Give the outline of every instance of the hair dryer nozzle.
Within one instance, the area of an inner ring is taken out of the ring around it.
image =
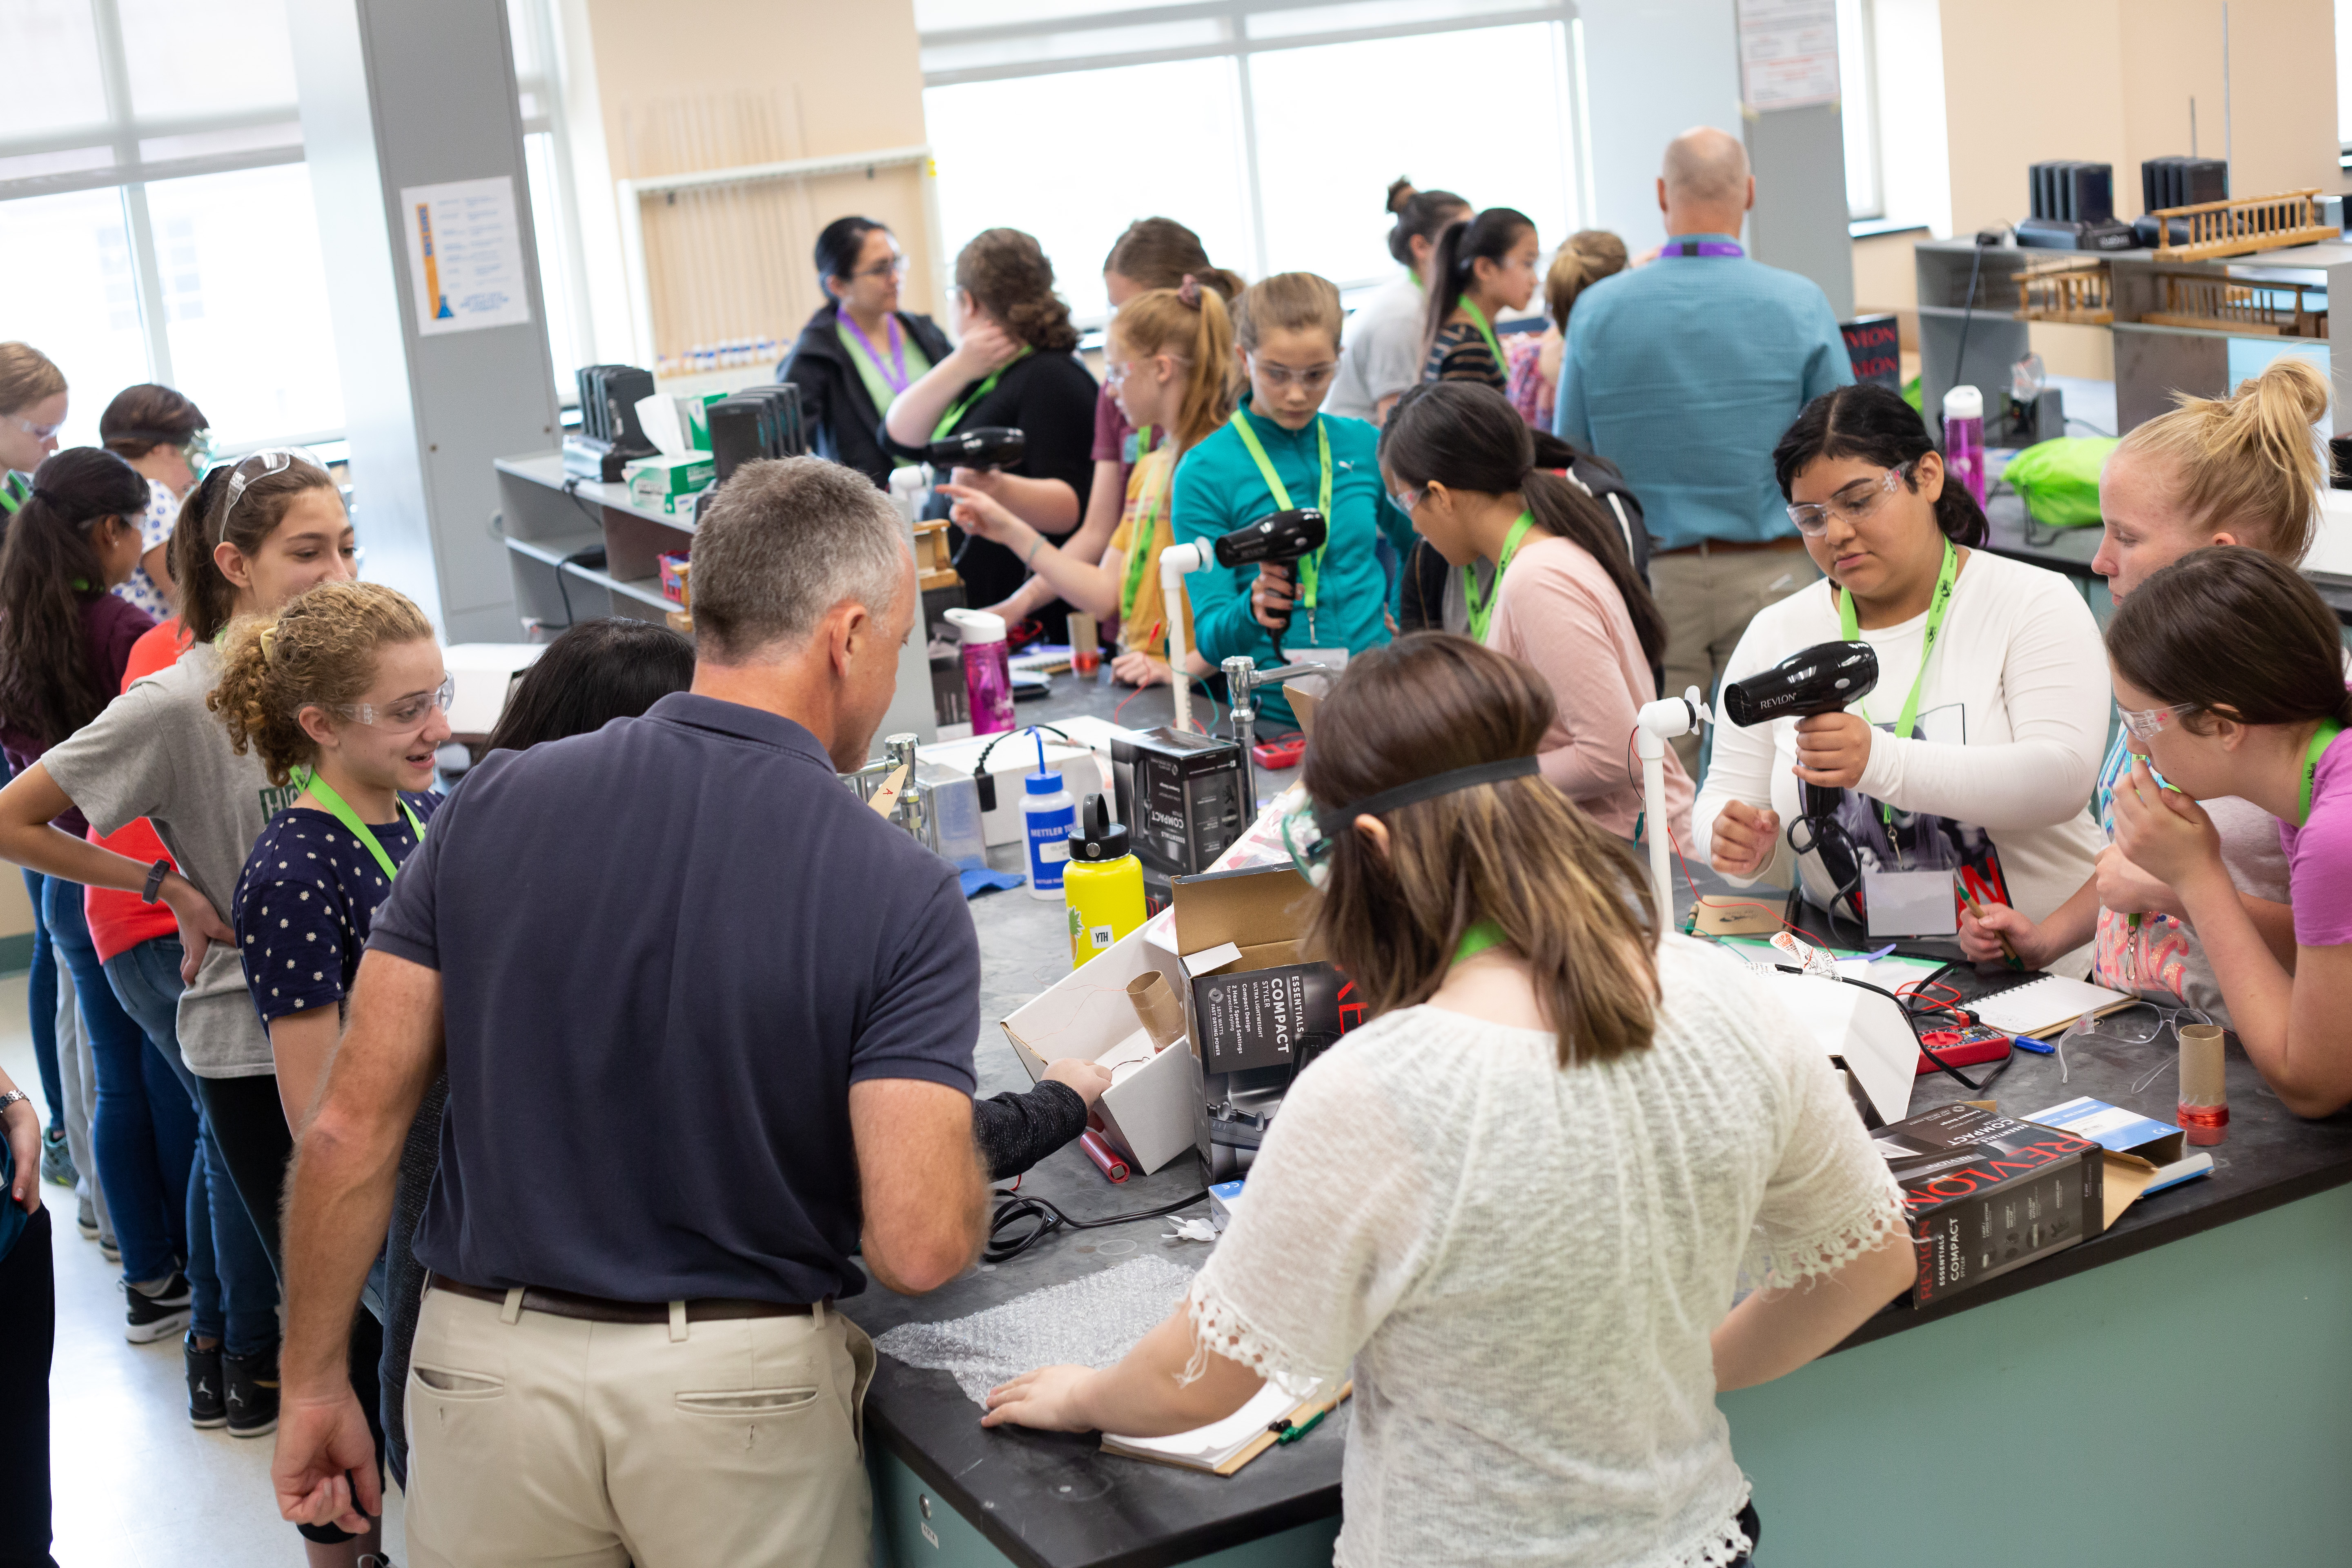
[[[1218,564],[1228,567],[1265,563],[1286,565],[1324,544],[1328,536],[1327,520],[1321,511],[1308,507],[1276,512],[1249,522],[1218,538],[1213,546]]]
[[[925,452],[926,458],[934,468],[1001,468],[1019,462],[1025,453],[1025,436],[1021,429],[1003,426],[977,426],[929,443]]]
[[[1799,651],[1768,670],[1722,688],[1719,705],[1720,714],[1742,729],[1780,717],[1801,717],[1842,710],[1874,689],[1879,674],[1876,654],[1868,643],[1859,640],[1824,642]]]

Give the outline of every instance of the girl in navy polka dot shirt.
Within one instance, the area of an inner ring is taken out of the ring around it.
[[[226,633],[221,682],[210,699],[238,753],[256,750],[273,784],[301,789],[294,803],[269,820],[247,861],[229,910],[252,1000],[269,1035],[288,1121],[299,1138],[332,1050],[374,916],[389,896],[397,868],[420,842],[434,807],[435,752],[448,737],[449,682],[430,625],[411,601],[383,584],[337,581],[317,586],[290,601],[274,616],[240,619]],[[383,1457],[375,1371],[383,1340],[377,1321],[363,1313],[354,1326],[352,1380]],[[302,1527],[314,1542],[353,1542],[357,1551],[377,1551],[373,1535],[356,1540],[331,1527]]]

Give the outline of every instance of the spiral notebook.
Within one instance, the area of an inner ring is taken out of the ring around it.
[[[2039,979],[1967,1003],[1983,1024],[2013,1036],[2039,1037],[2060,1032],[2085,1014],[2101,1016],[2137,1005],[2137,998],[2078,980],[2047,974]]]

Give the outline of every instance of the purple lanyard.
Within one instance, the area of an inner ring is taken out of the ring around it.
[[[838,318],[864,349],[877,372],[895,394],[905,392],[909,383],[904,365],[903,341],[895,315],[887,318],[893,363],[890,367],[884,367],[879,353],[850,315],[844,310]]]
[[[1738,243],[1723,241],[1669,241],[1660,251],[1660,257],[1744,257],[1744,250]]]

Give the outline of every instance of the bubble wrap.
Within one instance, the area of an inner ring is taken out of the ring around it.
[[[903,1324],[876,1340],[876,1349],[912,1367],[949,1371],[965,1395],[984,1405],[988,1390],[1023,1373],[1045,1365],[1079,1364],[1103,1369],[1118,1361],[1171,1312],[1191,1284],[1192,1271],[1159,1257],[1145,1257],[1066,1283],[1040,1289],[968,1317],[941,1322]]]

